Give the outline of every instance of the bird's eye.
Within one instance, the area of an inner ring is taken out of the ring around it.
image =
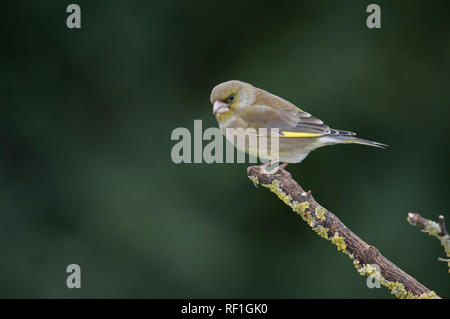
[[[232,94],[227,98],[227,102],[229,102],[233,101],[234,97],[234,94]]]

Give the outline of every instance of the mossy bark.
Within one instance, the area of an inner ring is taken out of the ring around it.
[[[296,213],[300,215],[317,234],[326,239],[331,241],[338,249],[352,259],[355,267],[361,275],[365,275],[374,277],[379,280],[381,284],[390,289],[391,293],[400,298],[422,298],[431,299],[440,298],[435,293],[424,286],[411,276],[406,273],[378,252],[376,247],[369,245],[355,234],[341,222],[339,218],[318,204],[313,197],[310,192],[305,192],[291,176],[289,173],[281,170],[274,174],[266,174],[259,166],[252,166],[247,169],[248,175],[255,185],[260,185],[268,188],[278,196],[282,201],[293,209]]]

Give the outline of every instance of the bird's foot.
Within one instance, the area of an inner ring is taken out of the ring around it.
[[[288,164],[289,163],[284,163],[276,167],[270,171],[267,173],[271,175],[278,173],[276,172],[280,171],[287,175],[287,176],[291,176],[291,174],[287,171],[285,169]]]
[[[284,163],[268,171],[267,168],[267,167],[271,165],[280,162],[278,161],[270,161],[258,167],[261,169],[262,173],[269,175],[273,175],[280,171],[289,176],[291,176],[291,174],[285,170],[285,169],[288,164],[289,163]]]
[[[271,160],[266,163],[259,166],[258,167],[263,174],[267,174],[269,175],[273,174],[271,173],[275,168],[269,171],[267,171],[267,168],[272,165],[278,163],[278,160]]]

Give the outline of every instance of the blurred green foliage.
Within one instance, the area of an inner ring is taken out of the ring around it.
[[[390,298],[387,288],[368,289],[347,258],[310,230],[308,226],[267,190],[256,189],[246,177],[246,164],[173,164],[170,157],[172,130],[177,127],[193,128],[193,119],[202,119],[204,127],[216,126],[208,96],[213,86],[228,79],[244,80],[279,95],[326,121],[332,127],[359,132],[359,136],[391,145],[387,151],[360,146],[335,146],[314,151],[303,163],[287,167],[304,188],[311,189],[316,199],[338,216],[352,230],[411,275],[443,297],[450,297],[450,283],[446,264],[435,261],[445,253],[437,240],[428,237],[406,222],[406,214],[412,210],[434,220],[442,213],[450,220],[449,184],[450,100],[450,25],[448,1],[377,1],[382,10],[382,30],[369,30],[365,25],[367,1],[252,1],[77,1],[82,11],[82,30],[70,30],[65,26],[69,1],[22,1],[3,3],[0,11],[2,27],[1,71],[2,139],[0,162],[0,297],[54,298],[95,297],[146,297],[355,298]],[[65,286],[67,264],[78,263],[82,271],[82,288],[70,290]]]

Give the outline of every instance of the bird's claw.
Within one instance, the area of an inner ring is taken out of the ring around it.
[[[289,163],[284,163],[276,167],[269,171],[266,170],[266,169],[270,164],[274,164],[270,162],[269,162],[259,166],[263,174],[269,175],[273,175],[280,171],[287,175],[287,176],[291,177],[291,174],[285,170],[285,168],[288,164]]]

